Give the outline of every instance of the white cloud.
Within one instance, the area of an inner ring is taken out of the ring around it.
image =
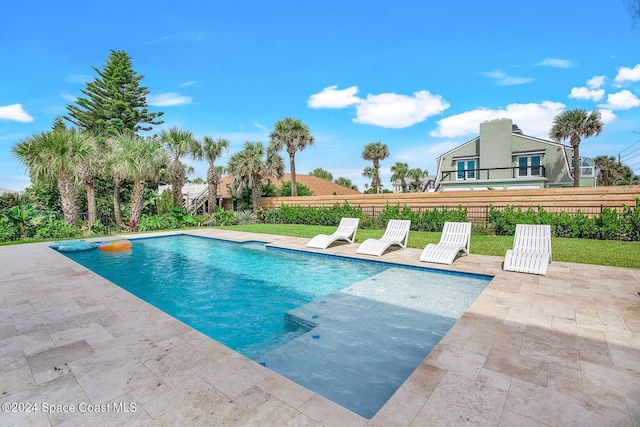
[[[355,95],[359,92],[357,86],[352,86],[348,88],[340,90],[337,89],[338,85],[333,85],[322,90],[321,92],[311,95],[307,103],[309,107],[317,109],[324,108],[342,108],[359,103],[361,99]]]
[[[15,121],[26,123],[32,122],[34,120],[32,116],[27,113],[23,108],[21,104],[11,104],[13,105],[0,106],[0,119]]]
[[[65,91],[61,91],[60,94],[61,98],[71,102],[76,102],[77,100],[77,98],[73,95]]]
[[[445,152],[447,152],[460,145],[460,141],[453,141],[449,140],[435,144],[426,145],[423,143],[419,145],[404,148],[395,156],[394,156],[397,161],[401,161],[409,163],[410,167],[419,167],[423,169],[428,169],[431,174],[435,174],[434,161],[435,158]]]
[[[516,85],[525,84],[531,82],[535,80],[534,78],[516,77],[512,77],[507,75],[499,69],[495,71],[482,73],[485,75],[495,80],[497,85],[505,86],[510,85]]]
[[[376,125],[381,127],[398,129],[407,127],[420,122],[424,121],[427,117],[440,114],[451,105],[440,96],[432,94],[428,91],[421,90],[410,96],[392,93],[386,93],[375,95],[370,94],[357,105],[357,116],[353,120],[355,123]]]
[[[479,134],[479,124],[484,121],[502,118],[509,118],[523,130],[524,134],[547,139],[549,130],[552,126],[553,118],[564,110],[566,106],[560,102],[544,101],[542,103],[516,104],[510,104],[504,109],[495,110],[486,108],[481,108],[445,118],[438,122],[438,128],[429,134],[435,137],[454,137]]]
[[[575,66],[575,65],[572,61],[563,59],[551,58],[547,58],[545,59],[536,65],[542,66],[546,66],[558,68],[570,68]]]
[[[94,78],[89,75],[83,74],[72,74],[67,77],[66,80],[71,83],[78,84],[84,84],[93,80],[93,79]]]
[[[616,119],[617,117],[613,112],[613,111],[606,109],[600,109],[601,117],[601,119],[605,125],[610,123]]]
[[[587,87],[590,89],[597,89],[601,87],[604,83],[606,76],[600,75],[602,76],[595,76],[587,81]]]
[[[615,78],[613,82],[619,83],[640,81],[640,64],[638,64],[632,68],[626,67],[622,67],[618,69],[618,73]]]
[[[253,125],[259,129],[263,130],[267,130],[267,127],[257,122],[253,122]]]
[[[194,85],[197,83],[194,81],[186,81],[188,82],[184,82],[179,85],[181,87],[185,87]]]
[[[586,100],[599,101],[604,98],[605,92],[603,89],[590,89],[586,87],[573,87],[569,95],[569,98]]]
[[[191,97],[181,95],[178,93],[166,93],[164,94],[160,94],[150,95],[147,97],[147,101],[150,106],[154,106],[161,107],[171,106],[186,105],[191,103],[192,99]]]
[[[606,104],[599,104],[598,106],[601,108],[613,110],[624,110],[640,106],[640,99],[634,94],[628,90],[622,90],[616,93],[608,95]]]

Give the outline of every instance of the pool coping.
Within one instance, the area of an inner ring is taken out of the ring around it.
[[[371,421],[364,419],[247,359],[185,325],[48,248],[45,243],[0,247],[0,361],[0,402],[32,401],[39,403],[110,405],[112,412],[9,413],[10,420],[32,424],[78,425],[90,422],[97,425],[191,422],[211,425],[294,424],[361,426],[482,424],[487,425],[578,425],[582,422],[640,426],[640,315],[638,311],[640,270],[553,262],[546,277],[501,271],[502,257],[471,255],[457,259],[452,266],[427,265],[431,269],[457,270],[494,276],[490,284],[458,322]],[[130,238],[177,234],[188,234],[237,241],[259,240],[275,247],[372,260],[355,254],[356,245],[339,244],[322,251],[305,248],[308,239],[208,229],[176,233],[149,233],[126,237]],[[418,249],[392,250],[376,260],[420,267]],[[136,412],[113,412],[118,403],[135,403]]]

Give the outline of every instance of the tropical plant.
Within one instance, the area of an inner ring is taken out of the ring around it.
[[[77,190],[75,183],[78,167],[92,158],[95,154],[95,147],[83,136],[76,131],[58,130],[46,131],[24,139],[12,146],[12,153],[17,159],[27,166],[32,182],[46,184],[55,182],[60,195],[61,205],[65,220],[69,224],[73,224],[79,217]]]
[[[197,157],[201,159],[206,159],[209,163],[209,167],[207,173],[208,197],[208,213],[214,213],[214,206],[217,206],[217,202],[218,186],[224,169],[220,167],[215,166],[215,161],[221,157],[223,153],[227,150],[230,144],[228,140],[221,138],[215,140],[209,136],[205,136],[201,142],[201,149]]]
[[[598,171],[597,180],[597,186],[610,186],[617,182],[621,177],[621,168],[614,156],[601,155],[594,158],[594,165]]]
[[[375,169],[371,166],[367,166],[363,169],[362,176],[371,179],[371,184],[369,185],[365,184],[365,192],[369,191],[370,188],[373,192],[377,192],[377,188],[375,184],[375,180],[376,174]]]
[[[198,157],[200,150],[200,146],[191,132],[183,130],[173,126],[167,130],[163,129],[158,136],[165,149],[172,159],[171,166],[171,175],[170,179],[174,197],[174,206],[182,206],[183,202],[182,189],[186,181],[186,176],[185,167],[179,158],[189,155],[193,157]]]
[[[568,139],[573,149],[573,175],[574,187],[579,187],[580,179],[580,166],[579,145],[582,140],[601,133],[604,124],[601,119],[601,114],[599,110],[595,110],[589,113],[584,109],[575,109],[561,113],[554,118],[552,127],[549,134],[551,139],[558,142]]]
[[[130,56],[125,52],[112,50],[102,70],[92,67],[98,75],[82,92],[86,97],[79,97],[74,104],[67,105],[68,114],[65,119],[81,128],[113,135],[126,129],[133,132],[151,130],[153,125],[159,125],[164,122],[156,119],[164,114],[160,112],[148,112],[146,98],[149,93],[149,89],[139,84],[143,77],[138,75],[133,69]]]
[[[144,192],[144,182],[148,180],[155,180],[169,164],[169,158],[156,139],[150,138],[143,138],[128,131],[124,131],[106,140],[109,148],[111,175],[119,181],[128,180],[133,182],[131,196],[130,217],[129,222],[133,227],[140,221]]]
[[[216,206],[213,214],[206,214],[202,220],[202,224],[206,226],[224,226],[233,225],[237,222],[236,218],[236,214],[232,211],[226,211],[221,208]]]
[[[29,223],[34,217],[34,207],[30,204],[26,203],[25,196],[18,196],[16,199],[16,203],[11,207],[5,209],[5,214],[8,219],[14,226],[18,230],[19,238],[24,240],[27,236],[26,230]]]
[[[411,188],[412,186],[413,191],[418,192],[422,191],[423,178],[427,177],[429,174],[428,170],[423,170],[420,168],[412,168],[407,171],[408,177],[412,179]]]
[[[257,218],[256,213],[250,210],[243,210],[245,211],[240,211],[236,213],[235,218],[236,216],[236,223],[239,225],[250,224],[254,224],[258,222]]]
[[[321,168],[317,168],[308,174],[328,181],[333,181],[333,175],[329,172]]]
[[[231,177],[231,189],[235,197],[241,197],[243,190],[247,189],[251,191],[252,206],[254,210],[259,210],[261,206],[261,185],[263,180],[268,180],[282,177],[283,173],[283,162],[281,157],[269,147],[269,149],[265,149],[264,145],[260,142],[252,142],[246,141],[243,150],[231,156],[226,169]]]
[[[353,184],[351,180],[344,177],[340,177],[333,181],[337,184],[357,191],[358,187],[357,186]]]
[[[373,143],[366,144],[362,153],[362,158],[365,160],[370,160],[373,162],[374,174],[371,185],[375,188],[377,193],[381,192],[380,191],[381,184],[379,175],[380,161],[385,159],[390,156],[389,150],[387,145],[380,142],[371,142]]]
[[[295,155],[296,151],[301,151],[309,145],[314,144],[315,140],[311,134],[309,128],[298,119],[294,119],[286,116],[284,119],[275,123],[274,129],[270,134],[270,144],[276,153],[285,147],[290,159],[290,164],[292,188],[292,196],[297,196],[295,161]]]
[[[292,196],[292,185],[291,181],[282,182],[281,187],[277,191],[277,196],[285,197]],[[310,196],[314,194],[309,187],[305,185],[300,183],[296,183],[296,193],[300,196]]]
[[[403,193],[407,192],[407,183],[406,179],[408,175],[409,168],[407,163],[403,162],[396,162],[390,169],[392,173],[391,182],[400,181],[401,188]]]
[[[162,215],[169,212],[173,206],[173,194],[171,190],[167,188],[161,193],[159,198],[156,204],[158,214]]]

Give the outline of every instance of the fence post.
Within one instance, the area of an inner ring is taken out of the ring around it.
[[[489,224],[488,215],[489,217],[489,210],[490,206],[489,205],[485,205],[485,216],[484,220],[485,228],[488,228]]]

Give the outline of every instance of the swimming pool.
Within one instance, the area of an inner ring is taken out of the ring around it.
[[[490,277],[464,274],[443,274],[420,268],[407,268],[387,263],[356,260],[267,247],[261,242],[239,243],[185,235],[133,240],[133,249],[119,253],[88,252],[64,253],[69,257],[169,314],[248,357],[367,418],[373,416],[432,349],[488,284]]]

